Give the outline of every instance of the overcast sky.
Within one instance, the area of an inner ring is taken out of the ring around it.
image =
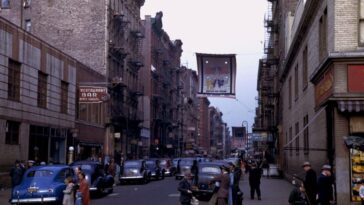
[[[143,20],[145,15],[150,15],[154,18],[157,11],[163,11],[163,28],[168,34],[171,40],[180,39],[183,43],[183,52],[181,60],[181,64],[197,71],[196,57],[195,53],[230,54],[236,54],[237,62],[237,74],[236,99],[222,98],[209,98],[211,105],[219,108],[223,114],[223,120],[230,126],[241,126],[243,121],[248,121],[249,132],[254,121],[255,111],[257,104],[256,98],[257,94],[257,79],[258,63],[259,59],[263,57],[264,31],[264,16],[266,12],[268,4],[267,0],[174,0],[146,0],[141,12],[141,17]]]

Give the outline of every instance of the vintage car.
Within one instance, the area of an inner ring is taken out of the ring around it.
[[[191,171],[191,168],[193,164],[194,158],[180,158],[179,162],[178,160],[177,168],[176,172],[175,179],[178,180],[183,178],[186,171]]]
[[[165,175],[165,170],[161,168],[160,164],[160,160],[158,159],[150,159],[146,160],[146,165],[149,170],[150,170],[151,176],[152,178],[157,180],[162,179],[164,179]]]
[[[49,203],[62,204],[63,196],[63,191],[66,187],[64,181],[67,176],[75,177],[74,172],[72,168],[66,165],[51,165],[47,166],[36,166],[28,169],[23,176],[22,183],[14,187],[10,201],[11,204],[25,204],[34,203],[38,204],[42,203]]]
[[[126,182],[133,181],[139,181],[144,183],[148,183],[150,181],[151,177],[151,173],[149,169],[147,168],[145,160],[126,160],[123,165],[120,176],[120,182],[121,184]]]
[[[198,180],[197,189],[192,189],[193,195],[194,195],[200,198],[204,197],[211,198],[212,195],[215,188],[215,183],[211,183],[214,178],[222,173],[221,169],[222,163],[218,162],[201,162],[203,163],[199,163],[199,169]]]
[[[102,164],[96,161],[91,161],[85,160],[87,161],[79,161],[73,162],[70,166],[75,170],[78,166],[85,173],[86,177],[86,179],[90,185],[90,194],[104,194],[113,192],[113,188],[114,180],[113,176],[109,175],[106,174],[102,165]]]
[[[176,171],[176,167],[174,166],[173,165],[172,160],[168,158],[164,158],[160,159],[160,165],[162,169],[163,171],[164,169],[165,175],[166,176],[174,176],[174,175]]]

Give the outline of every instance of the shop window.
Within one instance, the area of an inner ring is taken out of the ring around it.
[[[61,102],[60,102],[61,104],[60,109],[61,113],[67,113],[68,109],[68,83],[64,81],[61,81]]]
[[[26,19],[25,22],[25,29],[27,32],[31,32],[31,28],[32,24],[30,19]]]
[[[6,128],[5,133],[6,131],[5,143],[11,145],[15,145],[19,144],[19,134],[20,124],[19,122],[11,121],[7,121],[6,124]]]
[[[45,108],[46,108],[47,102],[47,74],[46,74],[42,72],[38,72],[38,92],[37,101],[38,107]]]
[[[8,75],[8,99],[10,100],[19,101],[20,99],[20,80],[21,68],[21,64],[17,62],[10,59],[9,58]]]
[[[303,120],[304,138],[304,155],[308,155],[309,153],[309,137],[308,122],[308,115],[306,115]]]
[[[362,200],[359,194],[359,190],[361,186],[364,186],[364,182],[363,178],[364,172],[364,153],[362,150],[350,148],[350,152],[351,178],[350,183],[351,181],[351,201],[356,202],[361,202]]]
[[[1,8],[4,9],[9,9],[10,7],[10,0],[1,0]]]

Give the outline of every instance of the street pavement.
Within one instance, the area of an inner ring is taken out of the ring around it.
[[[119,185],[114,188],[114,192],[106,196],[99,198],[93,198],[91,201],[91,205],[115,205],[119,204],[132,205],[179,205],[179,193],[177,190],[178,182],[180,181],[174,179],[174,177],[168,177],[164,180],[158,181],[153,181],[146,185],[133,184],[123,185]],[[243,205],[289,205],[288,200],[289,194],[293,187],[287,180],[262,177],[261,185],[262,200],[251,200],[249,186],[246,175],[240,183],[240,187],[244,193],[244,198]],[[9,188],[4,190],[0,190],[0,205],[7,205],[10,194]],[[209,203],[202,201],[200,201],[199,205],[206,205]]]

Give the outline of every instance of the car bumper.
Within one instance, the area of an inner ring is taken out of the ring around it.
[[[97,191],[98,190],[97,187],[91,187],[90,186],[89,191]]]
[[[42,198],[31,198],[15,199],[11,199],[10,202],[13,203],[36,203],[49,202],[53,202],[57,201],[57,198],[55,197],[46,197]]]
[[[119,178],[122,180],[128,180],[139,179],[143,179],[143,176],[123,176]]]

